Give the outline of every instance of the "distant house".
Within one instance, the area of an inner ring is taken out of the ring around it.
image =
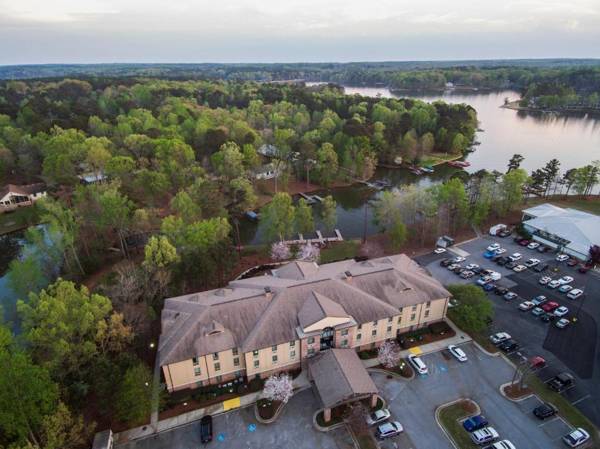
[[[277,156],[278,152],[278,150],[276,146],[268,144],[263,144],[258,150],[257,152],[262,155],[266,157],[273,157]]]
[[[275,168],[274,164],[270,163],[266,164],[255,170],[254,175],[256,180],[265,180],[274,178],[278,175],[280,171]]]
[[[81,183],[87,185],[102,183],[109,178],[105,175],[101,173],[88,173],[86,174],[78,175],[78,177]]]
[[[8,184],[0,190],[0,212],[12,211],[20,207],[30,206],[36,201],[46,196],[47,194],[45,184],[41,183],[35,183],[37,184],[21,185]]]

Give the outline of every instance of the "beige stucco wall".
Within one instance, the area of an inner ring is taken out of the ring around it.
[[[246,373],[249,378],[266,371],[278,370],[289,365],[299,363],[301,359],[301,355],[300,341],[295,339],[293,347],[288,342],[277,345],[275,352],[271,347],[258,349],[258,355],[254,356],[253,352],[249,352],[244,354],[246,365]],[[255,368],[254,361],[259,361],[259,366]],[[273,355],[277,355],[277,361],[273,362]],[[292,350],[295,354],[292,358]]]

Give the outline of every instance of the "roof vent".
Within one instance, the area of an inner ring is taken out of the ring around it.
[[[272,291],[270,286],[265,286],[264,289],[265,293],[271,293]]]
[[[265,297],[270,300],[272,297],[272,291],[270,286],[266,286],[264,287]]]
[[[351,278],[352,276],[351,272],[349,271],[345,271],[345,273],[344,273],[346,277]]]

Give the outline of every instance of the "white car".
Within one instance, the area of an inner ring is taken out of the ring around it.
[[[584,294],[583,290],[579,289],[572,289],[567,295],[568,298],[573,300],[578,298]]]
[[[499,272],[493,271],[492,270],[489,274],[489,277],[494,281],[499,281],[502,277],[502,276]]]
[[[540,260],[538,259],[532,258],[525,262],[525,265],[529,268],[533,267],[539,264],[540,262]]]
[[[376,432],[377,439],[383,439],[398,435],[403,432],[403,427],[399,422],[395,421],[396,422],[390,422],[379,425]]]
[[[465,362],[468,360],[467,356],[464,351],[455,345],[449,345],[447,349],[457,360],[461,362]]]
[[[539,295],[532,299],[532,302],[537,306],[544,304],[547,300],[547,298],[543,295]]]
[[[540,244],[536,242],[532,242],[527,245],[527,248],[533,250],[539,247],[540,245]]]
[[[423,375],[428,373],[428,369],[424,362],[417,356],[413,354],[411,354],[407,357],[409,362],[418,373]]]
[[[466,260],[465,257],[459,256],[455,256],[452,260],[452,262],[457,264],[462,262]]]
[[[468,270],[473,270],[479,268],[479,265],[477,264],[470,264],[466,265],[465,269]]]
[[[491,342],[496,345],[501,343],[507,340],[511,339],[511,335],[505,332],[501,332],[494,334],[489,337]]]
[[[582,428],[576,428],[568,434],[562,438],[565,443],[570,447],[577,447],[589,440],[590,436],[587,431]]]
[[[369,414],[366,419],[367,424],[370,426],[380,423],[389,419],[391,415],[390,411],[387,409],[383,408]]]
[[[492,243],[485,249],[490,252],[495,251],[500,248],[500,244],[496,243]]]
[[[562,293],[567,293],[573,289],[573,286],[569,285],[570,284],[565,284],[565,285],[560,286],[558,290]]]
[[[544,276],[539,280],[539,284],[543,285],[547,285],[548,283],[552,281],[552,278],[548,276]]]
[[[518,307],[520,311],[528,311],[532,309],[536,305],[531,301],[525,301],[521,303],[520,303]]]
[[[494,443],[490,446],[486,446],[484,449],[516,449],[514,445],[508,440],[501,440],[501,441]]]
[[[548,288],[554,289],[560,286],[561,284],[559,280],[551,280],[547,285]]]
[[[492,282],[492,278],[489,276],[484,276],[477,280],[477,284],[481,286],[485,285],[491,282]]]
[[[442,254],[446,252],[446,249],[444,248],[438,247],[440,248],[436,248],[433,252],[436,254]]]
[[[554,315],[557,317],[561,317],[561,318],[567,315],[569,311],[569,309],[568,308],[564,306],[561,306],[554,310]]]
[[[499,248],[494,252],[498,255],[500,255],[506,253],[507,250],[504,248]]]
[[[458,267],[461,266],[457,263],[453,263],[447,266],[448,271],[449,270],[452,271]]]
[[[574,278],[570,276],[563,276],[562,278],[558,279],[558,281],[561,285],[570,284],[572,281],[573,283]]]
[[[491,442],[499,438],[498,432],[492,427],[485,427],[475,431],[471,433],[471,437],[474,443],[479,445]]]
[[[513,268],[513,270],[516,272],[521,272],[526,270],[528,268],[524,265],[518,265]]]
[[[555,323],[556,327],[562,329],[566,327],[570,324],[570,322],[569,320],[565,318],[561,318]]]
[[[566,261],[571,257],[565,254],[560,254],[556,256],[556,261],[561,262]]]
[[[509,259],[514,262],[515,262],[521,259],[522,257],[523,256],[519,253],[513,253],[513,254],[509,256]]]
[[[531,313],[535,316],[540,316],[545,313],[543,309],[540,307],[536,307],[532,309]]]

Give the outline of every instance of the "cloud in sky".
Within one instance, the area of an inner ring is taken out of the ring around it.
[[[90,62],[244,62],[477,59],[542,57],[600,57],[600,0],[511,0],[504,2],[489,0],[421,0],[417,2],[401,0],[224,0],[0,0],[0,64]]]

